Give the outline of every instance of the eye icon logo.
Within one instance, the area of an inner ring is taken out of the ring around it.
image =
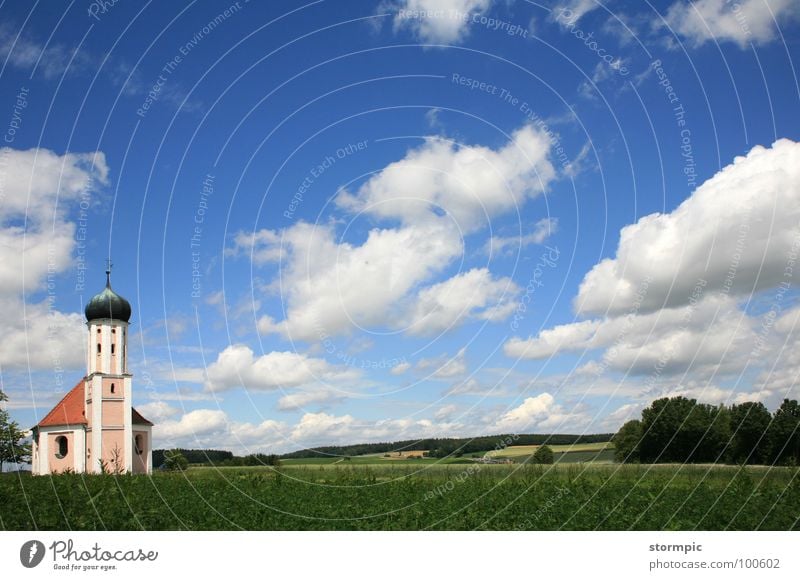
[[[43,543],[37,540],[30,540],[23,544],[20,550],[20,560],[23,566],[27,568],[33,568],[40,564],[45,555],[45,547]]]

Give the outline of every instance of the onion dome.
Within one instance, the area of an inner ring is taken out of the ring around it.
[[[97,319],[105,319],[120,320],[125,322],[129,321],[132,312],[130,304],[127,300],[117,294],[112,290],[110,282],[110,270],[106,270],[107,278],[107,283],[104,290],[90,299],[85,308],[85,315],[88,322]]]

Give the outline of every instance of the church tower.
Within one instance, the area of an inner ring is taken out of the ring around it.
[[[101,461],[109,471],[133,472],[133,459],[129,442],[133,441],[132,422],[132,376],[127,369],[127,341],[131,307],[127,300],[115,293],[110,286],[110,266],[106,271],[107,281],[105,289],[90,300],[85,307],[88,331],[87,368],[85,393],[86,399],[87,441],[87,472],[101,472]]]
[[[152,471],[151,424],[132,407],[132,375],[129,371],[127,353],[129,323],[132,311],[129,302],[112,290],[110,279],[110,263],[106,273],[106,287],[86,304],[87,344],[86,376],[33,428],[33,474],[57,473],[68,470],[90,473],[148,473]]]

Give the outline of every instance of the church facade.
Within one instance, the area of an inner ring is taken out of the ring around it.
[[[127,352],[128,330],[131,313],[130,303],[111,289],[109,268],[105,289],[90,300],[85,307],[87,330],[87,373],[32,430],[32,472],[38,476],[68,471],[79,473],[150,473],[152,469],[151,433],[153,424],[138,413],[132,406],[132,376],[128,368]]]

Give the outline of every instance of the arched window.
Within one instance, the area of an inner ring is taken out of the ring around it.
[[[55,440],[57,446],[56,457],[60,459],[65,457],[68,453],[68,439],[64,436],[58,436]]]
[[[115,345],[113,342],[111,345],[111,353],[112,355],[115,354]]]
[[[110,393],[113,394],[115,393],[115,385],[113,382],[110,386]]]
[[[140,433],[135,436],[135,451],[138,455],[142,455],[144,451],[144,442],[143,437]]]
[[[97,353],[100,354],[101,352],[101,345],[99,342],[97,345]]]

